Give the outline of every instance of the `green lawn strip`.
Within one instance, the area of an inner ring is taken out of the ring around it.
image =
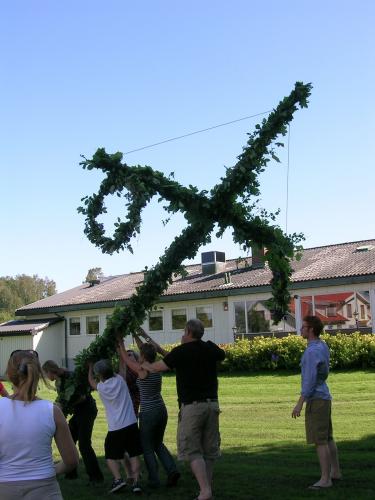
[[[215,467],[215,500],[244,499],[298,499],[322,497],[329,499],[375,499],[375,474],[373,465],[375,457],[374,403],[375,371],[351,371],[330,373],[329,384],[334,398],[333,419],[335,437],[338,444],[345,480],[331,489],[321,492],[308,491],[306,487],[318,479],[319,472],[315,450],[305,444],[303,416],[295,420],[291,418],[291,411],[299,395],[300,375],[284,373],[238,375],[220,375],[219,387],[221,412],[222,456]],[[103,444],[107,429],[103,407],[98,399],[99,412],[93,434],[93,443],[105,475],[106,483],[102,486],[94,488],[86,486],[87,479],[81,463],[79,479],[75,481],[59,480],[65,498],[81,500],[102,498],[106,496],[111,480],[103,456]],[[178,412],[174,376],[164,376],[163,387],[163,396],[168,407],[169,417],[165,440],[172,453],[176,454],[176,429]],[[197,490],[196,484],[187,466],[181,465],[182,479],[178,488],[170,490],[163,487],[157,491],[145,491],[143,496],[157,500],[172,499],[176,500],[193,498]],[[55,393],[44,388],[40,392],[41,397],[54,400]],[[146,485],[147,475],[143,466],[142,484]],[[131,496],[130,492],[123,491],[116,496],[120,497]]]

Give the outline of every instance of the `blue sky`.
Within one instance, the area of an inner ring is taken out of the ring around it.
[[[97,190],[101,174],[85,171],[79,166],[80,154],[91,156],[99,146],[110,152],[129,150],[206,127],[272,109],[292,88],[297,79],[314,85],[309,108],[299,111],[291,125],[288,232],[305,232],[305,247],[374,238],[372,214],[375,174],[372,148],[375,129],[374,108],[374,41],[375,3],[369,0],[355,1],[215,1],[68,1],[61,2],[26,0],[2,4],[0,13],[1,91],[0,227],[1,241],[0,276],[27,273],[55,279],[59,291],[81,284],[89,267],[101,267],[106,275],[135,271],[153,265],[185,223],[178,215],[165,228],[160,221],[167,216],[156,202],[144,211],[142,234],[134,243],[134,255],[123,253],[113,256],[102,255],[83,235],[84,219],[76,210],[82,197]],[[258,119],[252,119],[125,156],[127,164],[147,164],[166,173],[174,171],[176,180],[209,190],[235,161]],[[270,211],[281,207],[280,224],[285,229],[287,150],[280,152],[282,164],[271,164],[261,178],[261,205]],[[220,242],[214,239],[207,249],[224,250],[230,259],[241,254],[228,232]],[[109,205],[116,216],[124,212],[118,201]]]

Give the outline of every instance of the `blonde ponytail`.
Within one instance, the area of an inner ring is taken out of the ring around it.
[[[34,355],[26,351],[18,351],[11,356],[8,362],[7,373],[10,380],[15,387],[15,391],[20,400],[27,402],[31,402],[35,399],[40,378],[41,378],[45,381],[38,358]]]

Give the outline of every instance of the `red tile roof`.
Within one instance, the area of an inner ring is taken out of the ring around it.
[[[375,282],[375,240],[362,241],[305,249],[301,261],[293,261],[293,268],[292,283],[298,283],[364,276],[374,276]],[[99,284],[92,286],[86,283],[77,287],[22,307],[16,311],[18,315],[29,314],[36,310],[41,311],[56,307],[62,309],[67,306],[82,306],[86,304],[102,304],[108,302],[110,307],[115,302],[127,300],[134,293],[143,280],[143,273],[132,273],[102,279]],[[269,285],[272,275],[267,266],[262,269],[252,269],[241,264],[237,270],[236,259],[226,261],[226,272],[231,271],[231,283],[225,285],[224,278],[224,272],[208,276],[202,274],[200,264],[185,266],[188,274],[186,278],[176,277],[163,296],[176,296],[181,295],[208,292],[212,294],[227,291],[229,296],[231,290],[265,286]],[[357,251],[359,246],[370,246],[368,251]]]

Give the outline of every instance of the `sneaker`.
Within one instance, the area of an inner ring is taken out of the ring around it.
[[[126,482],[122,479],[121,478],[116,480],[116,478],[112,483],[112,487],[111,485],[110,493],[113,493],[126,486]]]
[[[181,476],[181,474],[176,470],[168,475],[166,485],[168,487],[173,487],[177,485],[177,483]]]
[[[135,482],[132,487],[132,490],[133,494],[138,495],[142,494],[142,490],[138,482]]]

